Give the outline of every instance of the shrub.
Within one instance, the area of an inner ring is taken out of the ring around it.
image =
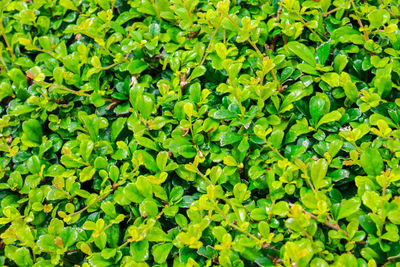
[[[1,0],[0,163],[0,263],[9,266],[187,266],[378,266],[399,266],[400,250],[398,227],[400,223],[400,131],[400,62],[399,2],[395,0],[323,0],[317,1],[289,0],[277,1],[240,0],[236,1],[162,0]]]

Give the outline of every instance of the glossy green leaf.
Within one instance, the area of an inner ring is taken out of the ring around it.
[[[300,58],[312,66],[316,66],[316,61],[314,55],[310,50],[308,47],[303,44],[296,41],[291,41],[293,42],[289,42],[287,45],[288,50],[293,53]]]

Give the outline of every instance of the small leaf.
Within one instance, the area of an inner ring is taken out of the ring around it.
[[[339,119],[343,116],[342,115],[339,111],[335,110],[323,116],[318,123],[316,127],[318,128],[320,125],[331,122],[341,120]]]
[[[361,202],[360,200],[356,198],[351,198],[353,199],[345,200],[341,203],[338,214],[337,219],[338,220],[348,217],[358,211],[359,208],[361,204]]]
[[[370,22],[370,25],[374,28],[379,28],[389,21],[390,17],[390,15],[388,11],[384,9],[376,9],[368,13],[367,17]]]
[[[198,66],[192,71],[192,72],[188,79],[188,82],[205,74],[206,70],[206,68],[202,65]]]
[[[243,136],[240,135],[234,132],[226,132],[228,133],[223,133],[220,137],[220,142],[221,146],[223,146],[235,143],[241,140],[242,140]]]
[[[160,264],[165,262],[171,249],[172,249],[173,245],[172,243],[167,243],[165,244],[157,244],[152,247],[152,253],[155,262]]]
[[[321,65],[325,65],[325,63],[329,56],[330,52],[331,46],[330,42],[327,42],[318,47],[316,51],[317,51],[318,58]]]
[[[317,190],[327,185],[329,183],[328,182],[325,178],[328,169],[328,165],[325,159],[319,159],[319,160],[313,163],[311,167],[311,179],[314,186],[316,190]]]
[[[128,70],[132,75],[135,74],[139,74],[148,68],[148,66],[144,61],[140,60],[134,60],[130,62],[128,66]]]
[[[288,47],[289,51],[293,53],[306,62],[312,66],[314,66],[315,68],[316,64],[317,64],[313,54],[308,47],[303,44],[296,41],[292,41],[287,44],[287,49]]]
[[[364,170],[368,175],[375,176],[379,175],[383,170],[384,165],[382,157],[379,152],[378,149],[374,148],[367,148],[361,156],[360,161],[361,161],[361,165]]]

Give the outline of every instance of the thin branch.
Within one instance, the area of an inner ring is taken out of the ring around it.
[[[258,238],[246,230],[241,228],[235,224],[231,222],[230,221],[227,215],[218,207],[218,203],[210,199],[214,205],[219,214],[225,219],[230,226],[246,235],[257,242],[261,244],[262,244],[262,241]],[[202,173],[197,168],[197,174],[198,174],[210,185],[214,187],[215,185]],[[223,197],[222,200],[229,204],[230,202],[228,198]]]
[[[341,7],[337,7],[333,9],[322,14],[322,16],[325,16],[337,11],[343,8]]]
[[[218,30],[222,21],[222,15],[221,15],[216,27],[210,39],[210,41],[205,51],[205,53],[201,62],[200,65],[204,65],[203,64],[206,58],[209,53],[209,50],[213,41]]]
[[[353,0],[350,0],[350,2],[352,5],[354,9],[354,13],[355,12],[358,23],[361,28],[364,28],[363,24],[358,13],[355,5]],[[369,39],[365,32],[364,32],[362,36],[366,42]]]
[[[262,54],[254,42],[250,40],[250,36],[248,39],[248,41],[253,48],[254,48],[261,59],[263,58],[263,55]],[[233,24],[236,29],[238,29],[239,32],[242,32],[243,31],[233,20],[229,15],[225,14],[225,15],[229,21]]]
[[[72,89],[66,87],[62,85],[53,84],[45,82],[44,83],[50,86],[58,88],[69,92],[73,94],[81,96],[85,96],[90,97],[90,95],[85,93],[81,93],[80,91],[76,91]]]
[[[324,224],[332,229],[336,230],[337,231],[341,230],[345,232],[347,236],[347,232],[345,230],[341,229],[339,225],[337,224],[333,224],[329,222],[326,221],[322,223]],[[318,221],[318,218],[314,215],[311,213],[303,209],[303,213],[307,214],[313,219],[317,221]],[[293,203],[289,203],[289,205],[291,208],[294,204]]]
[[[75,212],[66,216],[71,217],[72,217],[81,213],[89,208],[100,201],[104,199],[109,195],[116,189],[112,188],[113,189],[109,192],[100,197],[96,200],[83,208],[82,209]]]
[[[15,54],[14,56],[13,50],[6,35],[3,23],[3,11],[1,12],[0,21],[0,28],[1,34],[3,38],[4,39],[8,50],[10,55],[13,60],[15,59]]]
[[[324,42],[321,38],[312,28],[307,25],[308,23],[305,22],[301,15],[299,15],[300,19],[304,26],[305,26],[316,36],[318,40],[322,43]]]
[[[3,57],[0,56],[0,60],[4,66],[7,72],[9,71],[9,70],[3,58]]]

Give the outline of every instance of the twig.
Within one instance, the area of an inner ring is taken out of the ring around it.
[[[53,84],[45,82],[42,82],[50,86],[58,88],[69,92],[73,94],[81,96],[85,96],[90,97],[90,95],[85,93],[82,93],[78,91],[73,90],[62,85]]]
[[[7,72],[9,71],[9,70],[3,58],[3,57],[0,56],[0,60],[4,66]]]
[[[242,229],[238,226],[230,221],[227,215],[218,207],[218,203],[210,199],[214,205],[219,214],[225,219],[230,226],[246,235],[257,242],[261,244],[262,244],[262,241],[258,238],[244,229]],[[201,176],[207,183],[213,187],[215,186],[206,176],[197,169],[197,174]],[[224,200],[224,201],[232,206],[228,198],[223,197],[222,200]]]
[[[337,11],[341,9],[343,7],[337,7],[333,9],[322,14],[322,16],[325,16]]]
[[[354,9],[354,13],[355,12],[358,23],[361,28],[365,28],[364,27],[361,20],[356,8],[356,7],[353,0],[350,0],[350,2],[352,5]],[[364,32],[362,36],[365,41],[367,41],[369,39],[365,32]]]
[[[100,201],[104,199],[109,195],[116,189],[112,188],[111,191],[98,198],[98,199],[86,206],[80,210],[77,211],[71,214],[67,215],[68,217],[72,217],[81,213],[89,208]]]
[[[394,14],[392,10],[387,6],[385,4],[385,8],[390,14],[396,18],[397,18],[399,17],[395,15],[397,14]],[[382,0],[379,0],[379,3],[382,5],[384,5],[384,2],[383,4]]]
[[[119,62],[115,62],[117,63],[114,63],[108,66],[102,67],[100,67],[100,69],[105,70],[109,69],[119,64],[122,64]]]
[[[326,221],[322,223],[324,223],[324,224],[332,229],[336,230],[337,231],[341,230],[345,232],[347,236],[347,232],[345,230],[341,229],[339,225],[337,224],[333,224]],[[303,213],[307,214],[313,219],[317,221],[318,221],[318,218],[314,215],[311,213],[303,209]],[[291,208],[294,204],[293,203],[289,203],[289,205]]]
[[[5,30],[3,24],[3,11],[1,12],[0,21],[0,28],[1,34],[6,43],[7,49],[8,50],[10,55],[13,60],[15,59],[15,54],[14,56],[13,50],[6,35]]]
[[[322,43],[324,42],[318,34],[310,27],[309,27],[300,14],[299,18],[300,16],[300,19],[304,26],[305,26],[316,36],[318,40]]]
[[[222,21],[222,13],[220,17],[220,18],[214,31],[210,39],[210,41],[205,51],[205,53],[201,62],[200,65],[204,65],[203,64],[209,52],[209,50],[213,41],[218,30]]]
[[[260,58],[261,60],[263,57],[263,55],[262,54],[254,42],[250,40],[250,36],[248,39],[248,41],[250,44],[256,51]],[[232,19],[228,14],[225,14],[225,15],[229,21],[233,24],[236,29],[238,29],[239,32],[242,32],[243,31]]]
[[[282,10],[283,7],[281,3],[280,3],[279,7],[277,11],[277,17],[276,17],[278,24],[280,22],[280,18]]]

